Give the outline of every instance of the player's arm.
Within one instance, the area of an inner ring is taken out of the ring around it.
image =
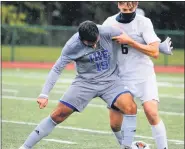
[[[135,41],[127,35],[123,33],[123,34],[117,37],[113,37],[118,43],[123,44],[127,44],[141,52],[147,55],[152,57],[157,58],[159,54],[159,46],[160,40],[157,36],[154,31],[153,26],[150,20],[151,19],[148,19],[143,22],[143,25],[140,26],[142,31],[142,36],[146,43],[147,44],[141,44]]]
[[[127,44],[134,48],[143,53],[149,56],[156,58],[158,58],[159,54],[159,43],[160,43],[159,41],[151,43],[147,45],[141,44],[133,40],[132,39],[130,43]]]
[[[152,57],[157,58],[159,54],[159,42],[157,41],[158,42],[153,42],[147,45],[141,44],[135,41],[127,35],[124,33],[120,34],[122,35],[112,37],[112,39],[116,41],[120,44],[127,44],[132,47],[145,54]]]
[[[37,104],[38,102],[39,106],[41,109],[47,106],[48,100],[48,96],[50,92],[54,86],[63,70],[67,64],[71,62],[72,60],[71,58],[65,55],[67,49],[68,51],[69,49],[68,45],[67,47],[66,45],[63,49],[61,56],[60,56],[50,71],[47,78],[45,83],[40,94],[37,99]]]

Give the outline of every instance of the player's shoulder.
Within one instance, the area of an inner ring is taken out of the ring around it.
[[[109,35],[112,29],[112,27],[108,25],[97,25],[99,32],[100,35],[103,36]]]
[[[78,32],[76,33],[66,42],[66,46],[70,47],[71,49],[74,48],[79,48],[77,47],[81,48],[80,38],[79,37],[79,33]]]
[[[147,17],[139,14],[136,14],[136,18],[134,18],[138,21],[149,22],[151,21],[150,18]]]

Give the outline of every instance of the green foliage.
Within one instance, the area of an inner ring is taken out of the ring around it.
[[[8,5],[2,4],[1,6],[2,12],[1,17],[2,15],[2,24],[8,24],[13,26],[14,25],[26,25],[26,20],[25,22],[26,16],[26,14],[22,12],[17,12],[17,7],[16,7],[12,5]]]
[[[27,14],[24,12],[18,12],[18,7],[17,7],[13,5],[8,5],[2,4],[1,9],[2,7],[2,15],[1,13],[2,19],[2,24],[7,24],[11,26],[23,26],[28,25],[26,21]],[[37,33],[41,33],[45,34],[47,33],[44,29],[36,28],[29,28],[25,29],[22,29],[28,32]],[[32,8],[36,8],[40,10],[43,10],[43,7],[39,7],[41,6],[36,4],[37,3],[32,4],[28,2],[26,2],[24,3]]]

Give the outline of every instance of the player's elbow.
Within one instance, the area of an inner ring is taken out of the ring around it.
[[[153,58],[158,59],[159,57],[159,50],[157,50],[159,49],[155,50],[153,54]]]

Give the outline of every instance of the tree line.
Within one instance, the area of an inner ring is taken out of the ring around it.
[[[88,20],[92,20],[98,24],[102,24],[105,19],[110,16],[114,14],[118,13],[117,2],[113,2],[87,1],[89,2],[81,1],[50,1],[40,1],[36,2],[26,1],[6,1],[8,2],[3,1],[1,4],[1,8],[2,24],[19,25],[58,25],[73,26],[77,26],[83,21]],[[176,2],[176,1],[161,2],[157,1],[158,2],[139,2],[139,8],[141,8],[145,11],[145,15],[151,19],[156,29],[185,30],[185,1],[180,1]]]

